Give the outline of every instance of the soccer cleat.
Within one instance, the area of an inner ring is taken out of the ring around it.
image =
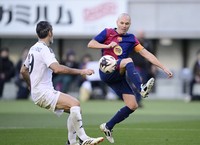
[[[110,143],[114,143],[114,138],[112,136],[112,131],[111,131],[106,127],[106,123],[104,123],[100,125],[100,129],[103,133],[104,132],[105,135],[107,139]]]
[[[143,98],[149,97],[148,96],[148,95],[152,88],[154,84],[155,79],[153,78],[152,78],[148,80],[146,84],[142,84],[141,87],[141,92],[140,93]]]
[[[99,137],[97,138],[89,138],[82,142],[81,145],[96,145],[102,142],[103,142],[104,138],[103,137]]]

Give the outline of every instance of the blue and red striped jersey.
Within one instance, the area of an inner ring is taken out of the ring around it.
[[[109,44],[113,41],[117,43],[118,44],[117,46],[113,48],[107,49],[102,48],[102,56],[105,55],[111,55],[117,59],[121,59],[126,58],[130,55],[128,54],[134,50],[137,51],[139,50],[135,50],[135,47],[140,43],[136,37],[133,34],[127,33],[123,35],[118,34],[116,30],[116,27],[115,29],[111,28],[106,28],[96,36],[93,38],[98,42],[104,44]]]

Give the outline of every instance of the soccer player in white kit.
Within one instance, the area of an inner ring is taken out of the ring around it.
[[[50,23],[46,21],[41,21],[37,24],[36,31],[38,38],[38,42],[33,45],[30,49],[27,57],[20,71],[23,77],[29,86],[31,91],[31,97],[35,104],[41,107],[49,110],[59,115],[60,115],[64,112],[70,113],[67,121],[68,135],[68,140],[67,145],[95,145],[103,141],[104,139],[103,137],[93,138],[90,137],[86,134],[82,124],[82,117],[80,111],[81,111],[80,106],[80,102],[76,98],[71,96],[72,95],[67,94],[57,91],[53,88],[52,77],[52,73],[72,74],[77,75],[90,75],[95,72],[91,69],[75,69],[59,64],[55,57],[55,54],[49,46],[53,43],[53,29]],[[76,139],[77,136],[80,140],[80,144]]]

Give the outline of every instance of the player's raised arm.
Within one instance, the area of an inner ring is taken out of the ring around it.
[[[173,73],[159,61],[154,55],[145,49],[144,49],[139,52],[139,53],[149,61],[153,64],[160,68],[167,74],[169,78],[173,77]]]

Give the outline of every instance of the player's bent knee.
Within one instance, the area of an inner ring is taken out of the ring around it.
[[[80,106],[80,102],[78,100],[74,102],[73,103],[71,107],[76,106]]]
[[[69,111],[71,107],[77,106],[81,106],[80,105],[79,101],[74,101],[76,102],[71,102],[70,104],[66,102],[62,102],[64,103],[61,105],[63,107],[60,107],[66,111]]]
[[[56,107],[60,109],[69,110],[71,107],[76,106],[80,106],[80,102],[74,97],[72,97],[72,96],[67,94],[61,93],[61,94],[58,99]]]
[[[126,58],[122,60],[126,63],[126,64],[134,61],[130,58]]]
[[[124,58],[126,59],[122,59],[121,64],[121,66],[125,66],[124,67],[129,63],[134,61],[130,58]]]
[[[138,108],[138,104],[136,103],[137,104],[132,104],[128,106],[130,109],[134,111],[135,110]]]
[[[133,62],[134,61],[130,58],[126,58],[126,60],[129,64],[129,62]]]

